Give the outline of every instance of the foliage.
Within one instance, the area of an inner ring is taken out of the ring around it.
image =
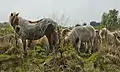
[[[118,10],[114,9],[113,10],[109,10],[109,12],[107,13],[103,13],[102,18],[101,24],[103,25],[110,30],[114,30],[120,27],[119,21],[120,23],[118,16]]]

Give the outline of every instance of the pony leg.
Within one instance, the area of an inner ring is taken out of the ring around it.
[[[81,43],[80,39],[77,44],[77,47],[79,53],[80,51]]]
[[[24,54],[25,55],[27,55],[26,44],[26,39],[22,39],[23,46]]]
[[[87,41],[87,49],[86,53],[89,53],[89,50],[91,46],[90,45],[90,41],[91,40]]]
[[[49,45],[46,45],[45,47],[47,55],[49,55]]]
[[[31,50],[33,47],[32,40],[28,40],[28,48],[29,46]]]
[[[90,43],[91,43],[91,53],[95,52],[96,50],[94,46],[94,39],[92,39]]]
[[[15,35],[16,47],[18,47],[18,40],[16,32]]]
[[[47,36],[49,44],[50,51],[52,48],[51,38]]]
[[[85,47],[84,52],[86,52],[88,47],[87,42],[83,42],[85,43],[84,49]]]
[[[48,40],[49,46],[47,47],[49,47],[47,52],[48,52],[49,55],[49,52],[51,52],[53,48],[52,45],[51,35],[50,34],[46,34],[46,36]]]

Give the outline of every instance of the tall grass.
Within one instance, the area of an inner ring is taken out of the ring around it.
[[[120,70],[120,49],[118,45],[118,48],[114,48],[110,45],[107,45],[107,47],[104,46],[104,44],[100,44],[102,45],[100,49],[96,52],[92,54],[81,53],[79,54],[76,52],[74,48],[72,48],[71,44],[67,45],[63,45],[63,39],[61,38],[60,48],[58,50],[55,57],[54,57],[52,53],[47,56],[45,50],[39,46],[35,46],[35,48],[36,49],[32,50],[28,48],[27,47],[28,52],[28,56],[25,58],[23,58],[23,51],[22,46],[19,42],[19,46],[20,47],[16,48],[15,43],[14,37],[13,36],[10,40],[6,40],[10,38],[9,34],[14,34],[14,32],[12,28],[10,27],[6,27],[8,28],[1,28],[0,31],[0,37],[6,36],[6,38],[2,41],[0,40],[1,45],[0,48],[0,71],[3,72],[119,72]],[[60,52],[62,52],[62,56],[61,54]]]

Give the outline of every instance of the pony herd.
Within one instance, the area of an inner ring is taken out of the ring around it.
[[[85,52],[89,52],[90,51],[91,53],[97,51],[100,47],[100,43],[102,42],[106,42],[110,44],[116,43],[116,44],[120,44],[119,37],[120,32],[119,31],[111,32],[105,28],[104,28],[100,30],[95,30],[95,28],[93,26],[85,24],[81,25],[77,25],[71,29],[67,28],[61,30],[61,31],[59,30],[57,22],[49,18],[44,18],[40,20],[36,21],[33,21],[27,20],[21,17],[19,17],[19,13],[11,13],[9,17],[9,21],[11,25],[14,29],[17,35],[19,35],[22,41],[23,45],[24,55],[27,55],[26,42],[27,40],[28,42],[28,47],[32,48],[33,45],[39,44],[43,47],[48,51],[53,50],[53,52],[57,52],[56,51],[59,47],[60,41],[60,37],[62,37],[64,41],[64,44],[71,43],[73,47],[78,53],[83,47],[85,48]],[[16,45],[17,43],[17,38],[16,40]],[[109,43],[112,42],[114,43]],[[116,46],[118,45],[114,45]]]

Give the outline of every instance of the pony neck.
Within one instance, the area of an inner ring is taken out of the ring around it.
[[[29,20],[27,20],[21,17],[19,17],[20,22],[19,20],[20,24],[21,25],[27,25],[25,23]]]

